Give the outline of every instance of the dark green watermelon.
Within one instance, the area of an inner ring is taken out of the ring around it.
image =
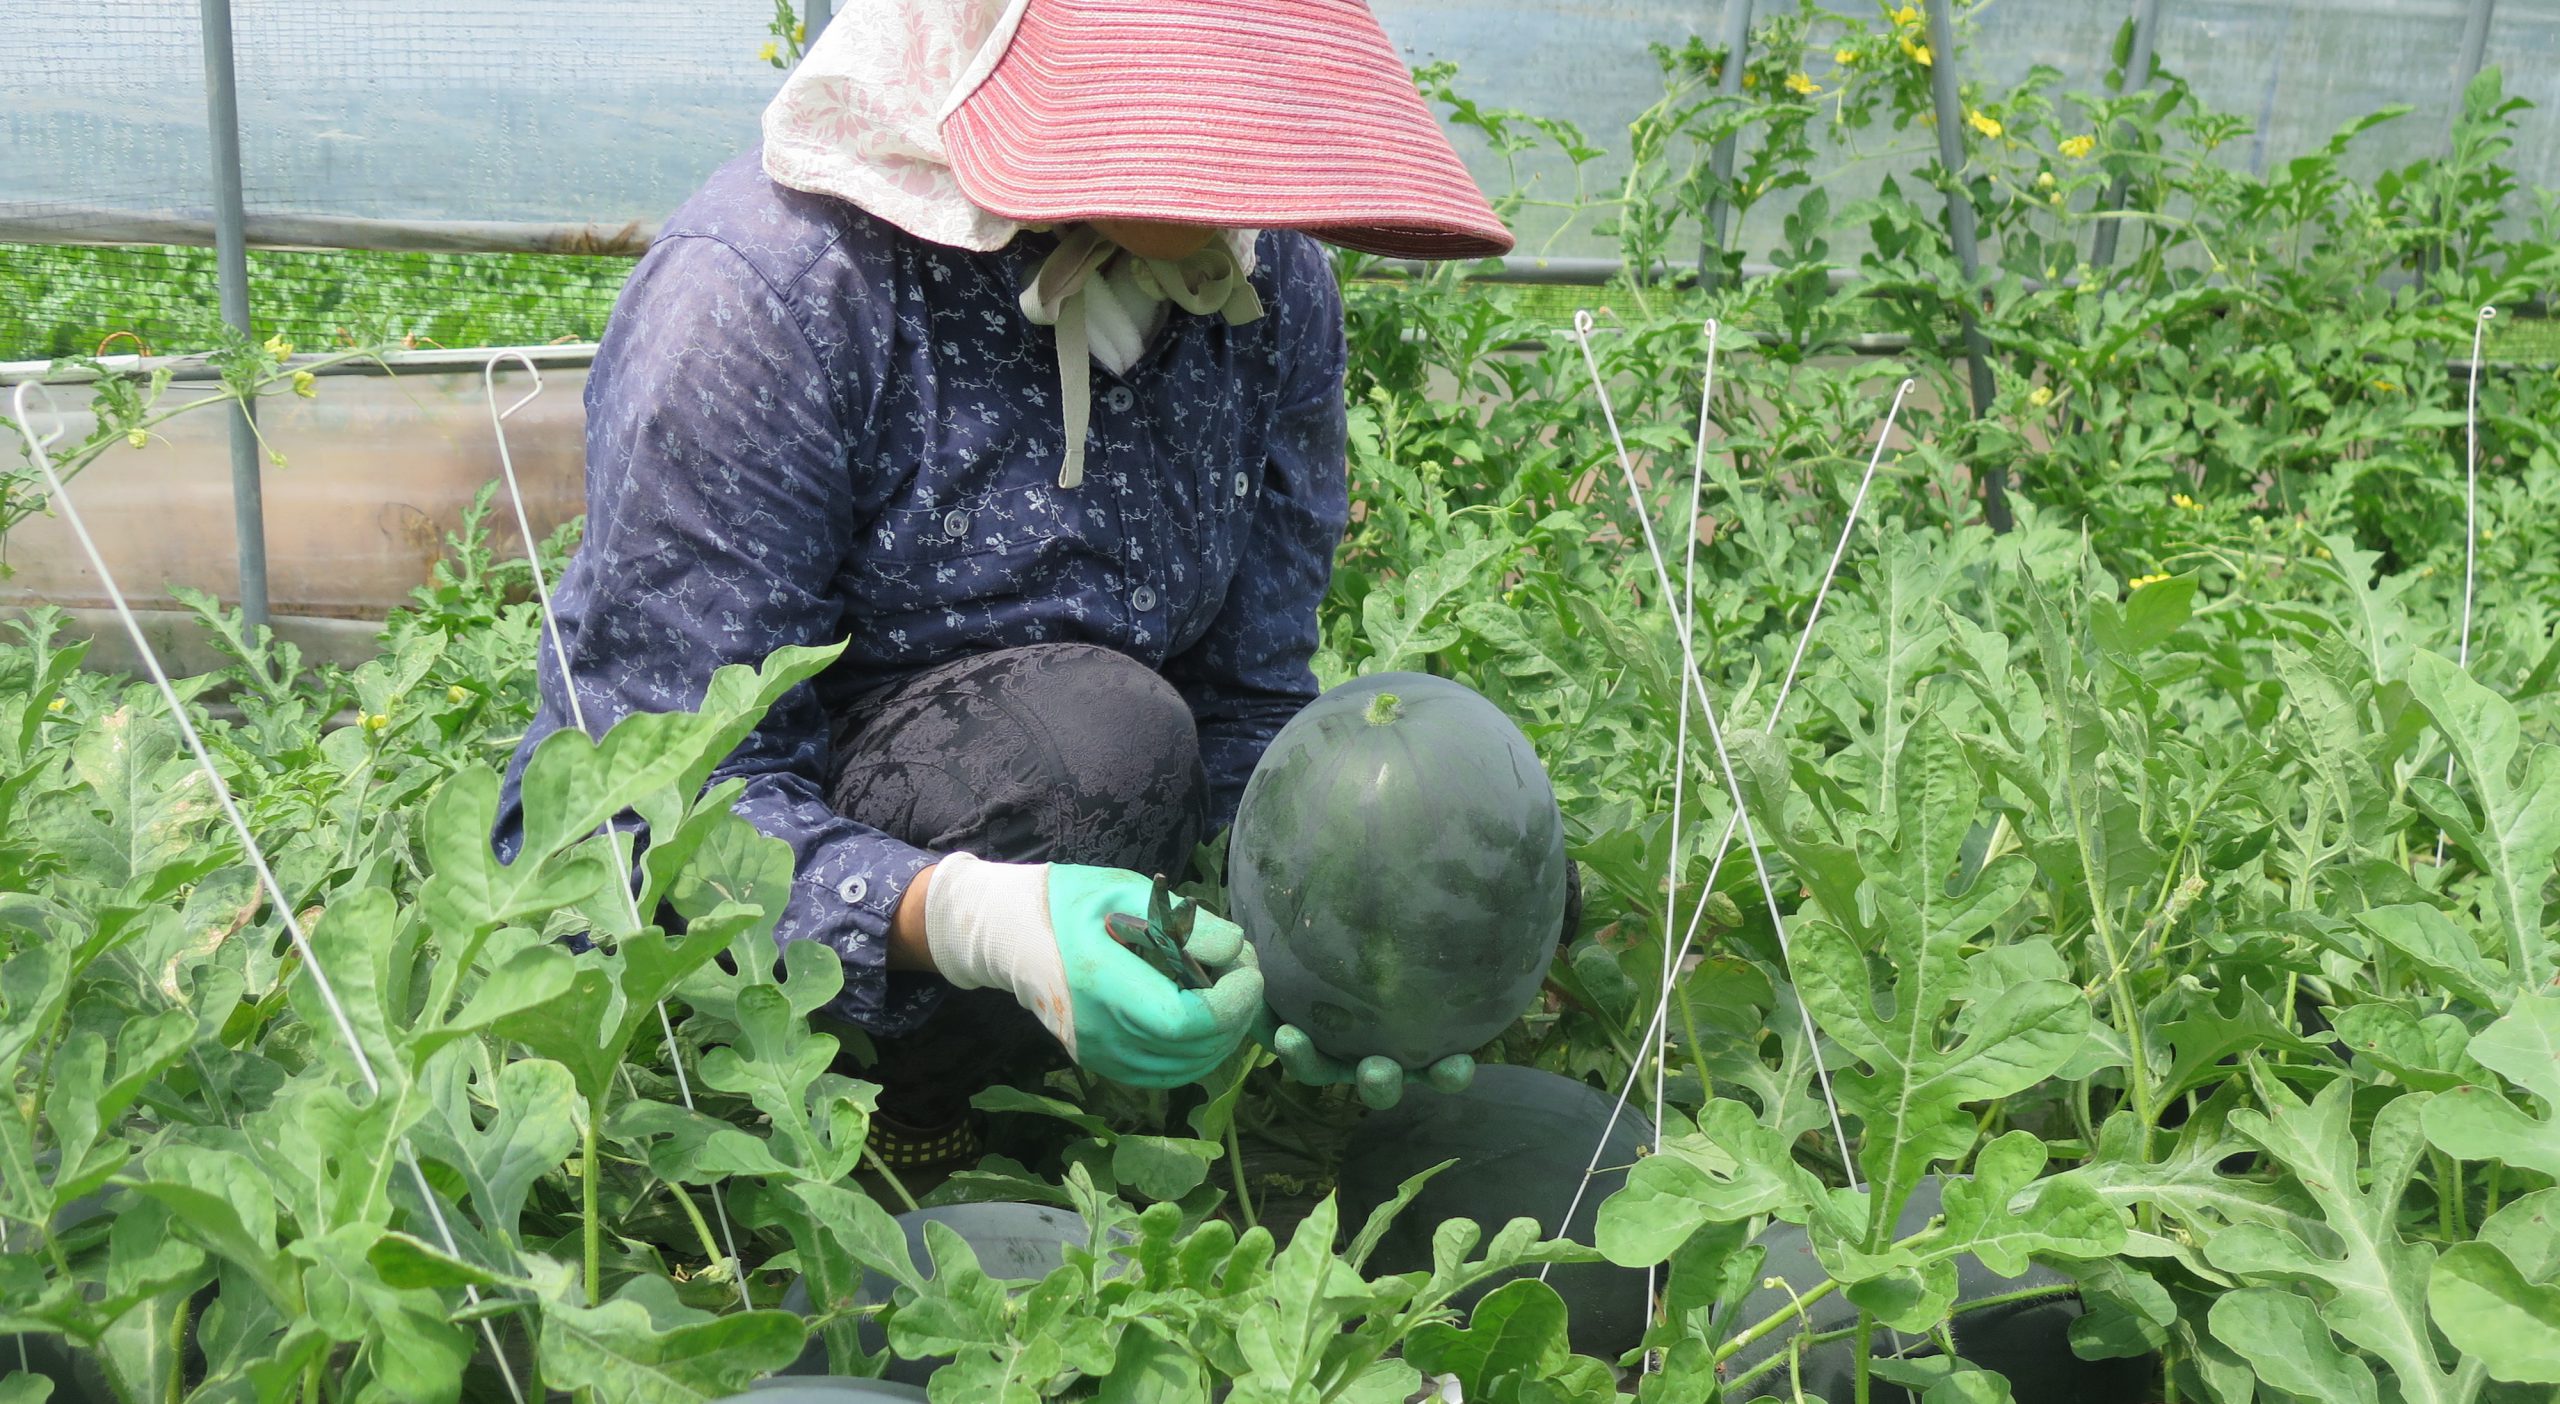
[[[2016,1399],[2068,1401],[2072,1404],[2133,1404],[2158,1397],[2159,1363],[2153,1358],[2085,1360],[2074,1351],[2069,1338],[2072,1323],[2085,1309],[2075,1295],[2003,1301],[2026,1289],[2071,1287],[2072,1278],[2038,1263],[2017,1279],[2002,1278],[1969,1253],[1956,1260],[1958,1289],[1950,1330],[1964,1361],[2005,1376]],[[1800,1362],[1768,1368],[1775,1356],[1798,1347],[1798,1331],[1774,1331],[1738,1352],[1722,1368],[1727,1379],[1753,1378],[1735,1397],[1788,1394],[1794,1369],[1807,1396],[1846,1401],[1854,1393],[1856,1305],[1836,1292],[1805,1307],[1802,1332],[1822,1338],[1804,1347]],[[1765,1320],[1828,1279],[1801,1226],[1779,1222],[1753,1240],[1767,1251],[1761,1276],[1787,1285],[1757,1289],[1732,1315],[1731,1330]],[[1941,1211],[1943,1179],[1933,1176],[1924,1179],[1904,1205],[1894,1231],[1898,1239],[1922,1232]],[[1932,1341],[1906,1339],[1880,1327],[1870,1344],[1873,1356],[1931,1357],[1938,1353]],[[1912,1393],[1882,1380],[1870,1380],[1872,1404],[1912,1404]]]
[[[1420,674],[1388,673],[1355,679],[1311,702],[1278,733],[1248,782],[1232,832],[1227,878],[1232,915],[1255,945],[1272,1010],[1307,1032],[1319,1050],[1346,1061],[1383,1054],[1412,1070],[1483,1045],[1531,1006],[1556,947],[1569,874],[1561,816],[1544,768],[1523,734],[1497,707],[1461,684]]]
[[[1365,1267],[1372,1276],[1432,1269],[1434,1232],[1449,1218],[1473,1219],[1488,1237],[1515,1217],[1533,1218],[1544,1236],[1592,1244],[1600,1203],[1623,1187],[1630,1168],[1652,1143],[1653,1125],[1636,1107],[1627,1106],[1610,1129],[1611,1095],[1575,1079],[1524,1066],[1485,1065],[1465,1091],[1453,1095],[1416,1085],[1394,1109],[1370,1113],[1356,1127],[1344,1152],[1338,1188],[1344,1225],[1354,1230],[1410,1176],[1452,1160],[1392,1222]],[[1602,1262],[1555,1265],[1547,1279],[1569,1306],[1569,1337],[1575,1351],[1613,1361],[1641,1343],[1648,1317],[1647,1272]],[[1460,1295],[1452,1304],[1465,1311],[1491,1289],[1534,1268],[1494,1277]],[[1569,1223],[1563,1217],[1607,1129],[1594,1177]]]
[[[1076,1213],[1044,1205],[1006,1202],[987,1202],[928,1207],[898,1215],[911,1260],[928,1279],[935,1271],[925,1243],[925,1225],[938,1221],[958,1234],[969,1246],[986,1273],[999,1280],[1040,1280],[1063,1263],[1068,1246],[1083,1246],[1090,1238],[1086,1222]],[[914,1360],[892,1357],[883,1372],[889,1382],[923,1386],[948,1357]],[[897,1284],[876,1271],[866,1271],[854,1298],[855,1306],[889,1303]],[[814,1335],[800,1359],[780,1373],[785,1377],[826,1376],[826,1348]],[[815,1310],[804,1279],[794,1279],[781,1301],[781,1308],[807,1316]],[[877,1354],[887,1348],[886,1333],[876,1317],[863,1320],[858,1333],[864,1349]]]

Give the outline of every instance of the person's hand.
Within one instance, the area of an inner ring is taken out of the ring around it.
[[[1113,939],[1104,923],[1113,914],[1145,915],[1154,887],[1150,879],[1125,870],[1060,864],[1004,864],[957,853],[936,864],[926,897],[925,936],[934,967],[958,988],[1002,987],[1046,1026],[1080,1067],[1113,1080],[1144,1087],[1179,1087],[1207,1076],[1235,1051],[1262,1006],[1263,979],[1237,926],[1204,911],[1197,914],[1185,952],[1214,978],[1206,990],[1185,990]]]
[[[1301,1028],[1281,1022],[1265,1009],[1257,1024],[1256,1039],[1269,1047],[1286,1075],[1302,1084],[1319,1087],[1351,1083],[1364,1104],[1379,1111],[1396,1106],[1410,1082],[1424,1081],[1443,1093],[1462,1092],[1472,1081],[1476,1065],[1470,1054],[1451,1054],[1417,1072],[1407,1070],[1389,1056],[1371,1055],[1353,1064],[1321,1052]]]

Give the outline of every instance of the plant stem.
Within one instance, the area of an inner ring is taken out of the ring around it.
[[[191,1295],[180,1300],[173,1317],[170,1342],[171,1366],[165,1389],[165,1404],[181,1404],[184,1394],[184,1367],[185,1347],[193,1299]],[[20,1364],[24,1364],[23,1347]]]
[[[601,1304],[601,1229],[598,1188],[601,1171],[599,1148],[599,1128],[604,1112],[605,1097],[600,1094],[590,1099],[583,1132],[582,1204],[585,1282],[587,1305],[593,1307]]]
[[[864,1158],[874,1171],[884,1180],[906,1211],[914,1213],[920,1206],[898,1177],[872,1147],[866,1144],[863,1151]]]
[[[2156,1117],[2143,1032],[2109,911],[2088,813],[2084,808],[2084,797],[2073,783],[2069,809],[2091,907],[2092,931],[2099,940],[2106,969],[2104,984],[2129,1053],[2127,1084],[2140,1129],[2139,1148],[2146,1160],[2150,1152]],[[2068,717],[2069,701],[2067,694],[2061,699],[2062,713]],[[1860,1402],[1864,1404],[1864,1374],[1860,1374]],[[2078,744],[2066,729],[2068,744]],[[2070,680],[2059,679],[2065,688]]]
[[[667,1188],[690,1222],[708,1262],[716,1264],[729,1261],[731,1270],[741,1282],[744,1276],[743,1262],[730,1261],[718,1246],[707,1221],[692,1200],[684,1186],[668,1183]]]
[[[1713,1099],[1712,1080],[1703,1062],[1703,1043],[1699,1033],[1690,996],[1685,985],[1675,972],[1672,990],[1681,1014],[1692,1069],[1699,1082],[1702,1107]]]
[[[1826,1279],[1822,1284],[1794,1298],[1791,1304],[1734,1336],[1719,1348],[1714,1358],[1719,1365],[1785,1324],[1802,1316],[1806,1307],[1839,1290],[1840,1284],[1835,1280]]]
[[[1240,1138],[1234,1119],[1230,1117],[1225,1136],[1227,1152],[1237,1202],[1247,1229],[1258,1227],[1258,1222],[1244,1170]]]
[[[1853,1385],[1853,1398],[1856,1404],[1871,1404],[1872,1376],[1872,1361],[1871,1352],[1874,1322],[1872,1315],[1862,1310],[1856,1328]]]

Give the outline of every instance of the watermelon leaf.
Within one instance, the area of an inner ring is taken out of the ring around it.
[[[1551,1286],[1534,1278],[1520,1278],[1496,1288],[1477,1303],[1463,1328],[1443,1323],[1428,1323],[1415,1330],[1406,1343],[1406,1358],[1427,1374],[1455,1376],[1466,1400],[1502,1404],[1519,1398],[1523,1382],[1558,1374],[1571,1352],[1566,1340],[1567,1305]]]

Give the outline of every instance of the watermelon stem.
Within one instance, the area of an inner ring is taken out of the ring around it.
[[[1391,692],[1380,692],[1372,698],[1365,712],[1365,718],[1371,725],[1384,725],[1394,722],[1401,715],[1402,701],[1396,694]]]

